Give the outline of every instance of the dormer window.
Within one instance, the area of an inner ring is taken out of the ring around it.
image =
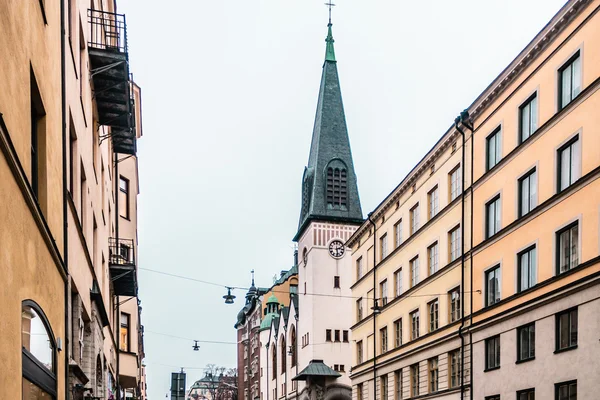
[[[340,207],[347,208],[347,173],[346,169],[335,168],[329,167],[327,170],[327,186],[326,190],[327,200],[327,205],[333,207]]]

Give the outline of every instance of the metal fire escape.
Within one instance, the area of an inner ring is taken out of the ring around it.
[[[135,155],[136,149],[135,111],[132,85],[129,72],[129,60],[127,42],[127,31],[125,15],[90,9],[88,9],[88,22],[91,30],[88,48],[91,66],[91,79],[93,87],[93,95],[97,108],[98,124],[110,127],[110,133],[102,137],[101,140],[112,138],[114,152],[124,154]]]

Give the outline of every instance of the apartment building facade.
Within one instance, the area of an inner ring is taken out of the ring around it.
[[[137,200],[138,188],[136,140],[141,137],[141,92],[130,76],[125,16],[117,13],[115,1],[94,0],[90,2],[57,0],[20,4],[10,2],[0,6],[0,14],[9,17],[0,29],[0,48],[4,54],[15,54],[0,61],[6,85],[0,98],[4,174],[0,177],[6,224],[2,228],[4,262],[0,266],[10,281],[0,300],[3,320],[9,321],[2,353],[7,363],[0,377],[0,398],[16,398],[21,393],[24,398],[79,399],[89,396],[101,399],[145,398],[143,331],[140,319],[141,309],[137,293]]]
[[[598,342],[600,302],[599,184],[600,154],[598,148],[597,94],[600,77],[598,48],[600,21],[598,1],[569,0],[533,40],[456,121],[433,148],[393,192],[377,208],[347,243],[353,248],[353,262],[357,271],[352,296],[364,299],[355,306],[356,322],[351,331],[356,342],[352,375],[353,395],[356,399],[459,398],[487,399],[594,399],[600,387],[594,375],[598,368]],[[458,165],[460,169],[460,185],[454,184]]]

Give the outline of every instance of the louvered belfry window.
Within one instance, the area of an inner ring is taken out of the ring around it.
[[[343,169],[329,167],[327,171],[327,204],[336,207],[347,207],[347,171]]]

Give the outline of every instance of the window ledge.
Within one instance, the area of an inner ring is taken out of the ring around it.
[[[516,364],[520,364],[531,361],[535,360],[535,355],[534,357],[526,358],[527,359],[518,360],[514,363]]]
[[[554,354],[556,354],[568,351],[574,350],[578,348],[578,345],[574,345],[561,349],[556,349],[554,352]]]
[[[484,369],[484,372],[487,372],[500,369],[500,366],[498,366],[496,367],[488,368]]]

